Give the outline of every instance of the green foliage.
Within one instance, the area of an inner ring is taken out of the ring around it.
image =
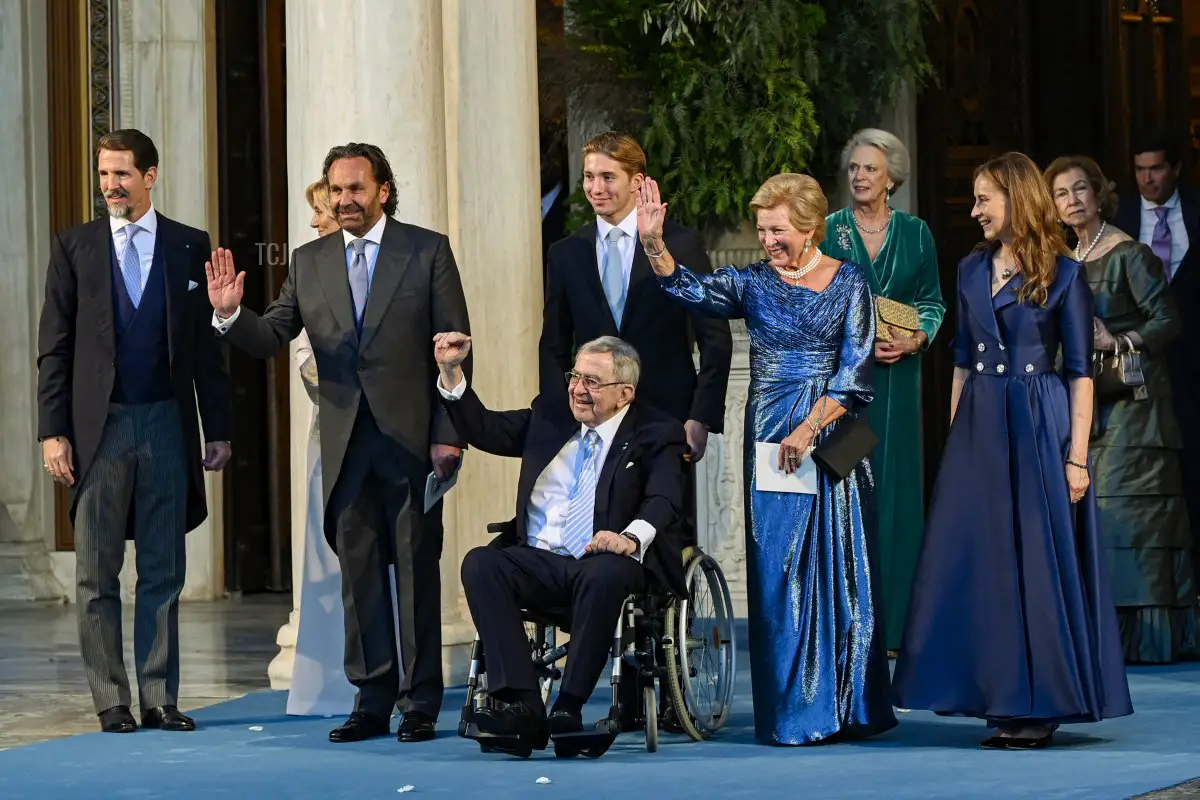
[[[615,127],[637,132],[649,159],[652,175],[660,180],[676,220],[712,231],[733,226],[749,215],[747,201],[765,178],[783,171],[807,171],[828,182],[837,171],[836,157],[844,140],[856,129],[876,122],[881,109],[894,99],[906,80],[918,85],[932,75],[921,37],[922,16],[933,0],[570,0],[567,5],[568,26],[578,58],[572,81],[586,102],[608,110]]]

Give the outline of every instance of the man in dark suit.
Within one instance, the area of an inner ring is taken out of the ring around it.
[[[346,629],[345,669],[348,679],[358,689],[354,711],[347,722],[330,732],[331,742],[352,742],[388,734],[392,706],[405,711],[397,736],[402,743],[433,739],[442,696],[439,560],[442,546],[441,502],[424,514],[424,486],[430,469],[445,478],[456,468],[462,443],[434,391],[436,369],[428,345],[435,331],[468,329],[467,309],[457,268],[447,236],[390,218],[396,207],[395,183],[387,158],[375,145],[350,144],[332,148],[324,162],[324,175],[341,230],[295,249],[279,298],[260,316],[241,305],[243,274],[237,274],[228,250],[214,252],[208,282],[214,324],[230,342],[257,358],[272,358],[304,329],[308,334],[319,375],[321,454],[324,473],[325,533],[341,565]],[[403,680],[396,650],[388,563],[395,564]]]
[[[492,454],[522,458],[515,518],[499,546],[478,547],[467,554],[461,569],[467,600],[486,655],[489,693],[507,706],[477,714],[479,728],[493,734],[519,736],[535,749],[545,748],[547,735],[582,731],[581,711],[605,666],[615,627],[626,597],[653,580],[676,594],[686,594],[678,526],[683,512],[685,434],[679,422],[661,411],[634,402],[640,371],[637,351],[617,338],[605,336],[580,347],[569,381],[569,401],[560,390],[540,395],[528,410],[489,412],[469,386],[460,366],[470,349],[470,338],[458,332],[435,336],[435,358],[442,372],[437,385],[458,431],[473,446]],[[572,622],[570,652],[559,695],[547,721],[521,617],[521,608],[571,607]]]
[[[178,711],[179,661],[178,601],[185,580],[185,535],[207,517],[202,469],[221,470],[230,459],[231,393],[223,355],[209,323],[209,308],[202,287],[209,235],[157,214],[149,196],[157,177],[158,153],[151,139],[135,129],[107,133],[99,142],[96,166],[110,216],[63,231],[52,242],[39,335],[38,433],[46,471],[57,482],[70,487],[77,562],[76,588],[81,654],[102,731],[131,733],[138,728],[130,711],[131,695],[123,661],[119,575],[128,537],[136,545],[135,662],[143,726],[175,731],[193,731],[195,722]],[[201,455],[196,399],[208,444]]]
[[[1150,247],[1163,262],[1180,313],[1181,332],[1167,348],[1166,357],[1172,385],[1173,403],[1183,442],[1182,464],[1185,496],[1188,502],[1193,538],[1193,560],[1200,568],[1200,194],[1179,185],[1182,163],[1179,151],[1162,132],[1151,132],[1135,139],[1133,158],[1139,196],[1123,198],[1114,222],[1117,227]]]
[[[691,462],[702,459],[709,432],[722,432],[732,343],[728,321],[690,313],[669,298],[657,284],[637,234],[636,197],[646,172],[646,157],[639,144],[629,135],[606,131],[584,144],[583,183],[597,220],[549,248],[547,292],[539,350],[542,392],[561,386],[562,374],[571,368],[576,346],[601,336],[618,336],[633,346],[641,357],[644,377],[638,393],[640,401],[655,406],[684,423]],[[712,271],[702,239],[696,231],[668,222],[664,232],[667,247],[688,267],[701,272]],[[690,470],[686,506],[689,517],[694,514],[694,488]],[[693,362],[693,336],[701,354],[698,374]]]

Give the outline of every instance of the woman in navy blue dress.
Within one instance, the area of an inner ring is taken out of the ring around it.
[[[1034,163],[1024,155],[1011,153],[984,164],[976,171],[973,217],[980,223],[986,242],[959,264],[957,328],[950,431],[932,501],[894,687],[898,706],[985,719],[996,733],[982,743],[985,747],[1019,749],[1046,747],[1059,724],[1096,721],[1132,713],[1119,637],[1089,479],[1088,444],[1092,407],[1091,371],[1093,300],[1083,269],[1071,258],[1055,220],[1055,207]]]

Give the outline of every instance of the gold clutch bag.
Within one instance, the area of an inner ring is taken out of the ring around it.
[[[913,337],[920,329],[920,320],[918,312],[915,307],[894,301],[882,296],[876,296],[876,321],[877,325],[876,340],[889,341],[894,340],[888,326],[903,330]]]

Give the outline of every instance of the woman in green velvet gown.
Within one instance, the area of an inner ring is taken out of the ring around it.
[[[1112,356],[1116,343],[1140,349],[1145,392],[1115,398],[1098,396],[1093,426],[1093,490],[1097,496],[1101,537],[1106,549],[1125,658],[1128,663],[1167,663],[1197,656],[1197,599],[1191,555],[1191,535],[1180,468],[1181,437],[1173,410],[1164,347],[1179,333],[1180,321],[1161,260],[1150,249],[1110,224],[1118,202],[1098,165],[1089,157],[1067,156],[1054,161],[1044,174],[1063,222],[1073,228],[1078,239],[1074,258],[1084,264],[1095,299],[1095,347],[1098,357]]]
[[[847,171],[851,194],[851,205],[828,216],[825,249],[830,256],[850,261],[864,269],[874,294],[917,308],[921,329],[911,336],[893,329],[893,341],[876,341],[875,398],[870,406],[871,424],[880,441],[872,456],[876,476],[879,541],[880,606],[886,645],[891,655],[900,647],[912,583],[924,528],[924,504],[921,417],[921,354],[936,335],[944,314],[936,250],[927,224],[919,218],[890,208],[887,201],[909,175],[910,159],[902,142],[894,135],[874,128],[856,132],[843,151],[843,165]]]

